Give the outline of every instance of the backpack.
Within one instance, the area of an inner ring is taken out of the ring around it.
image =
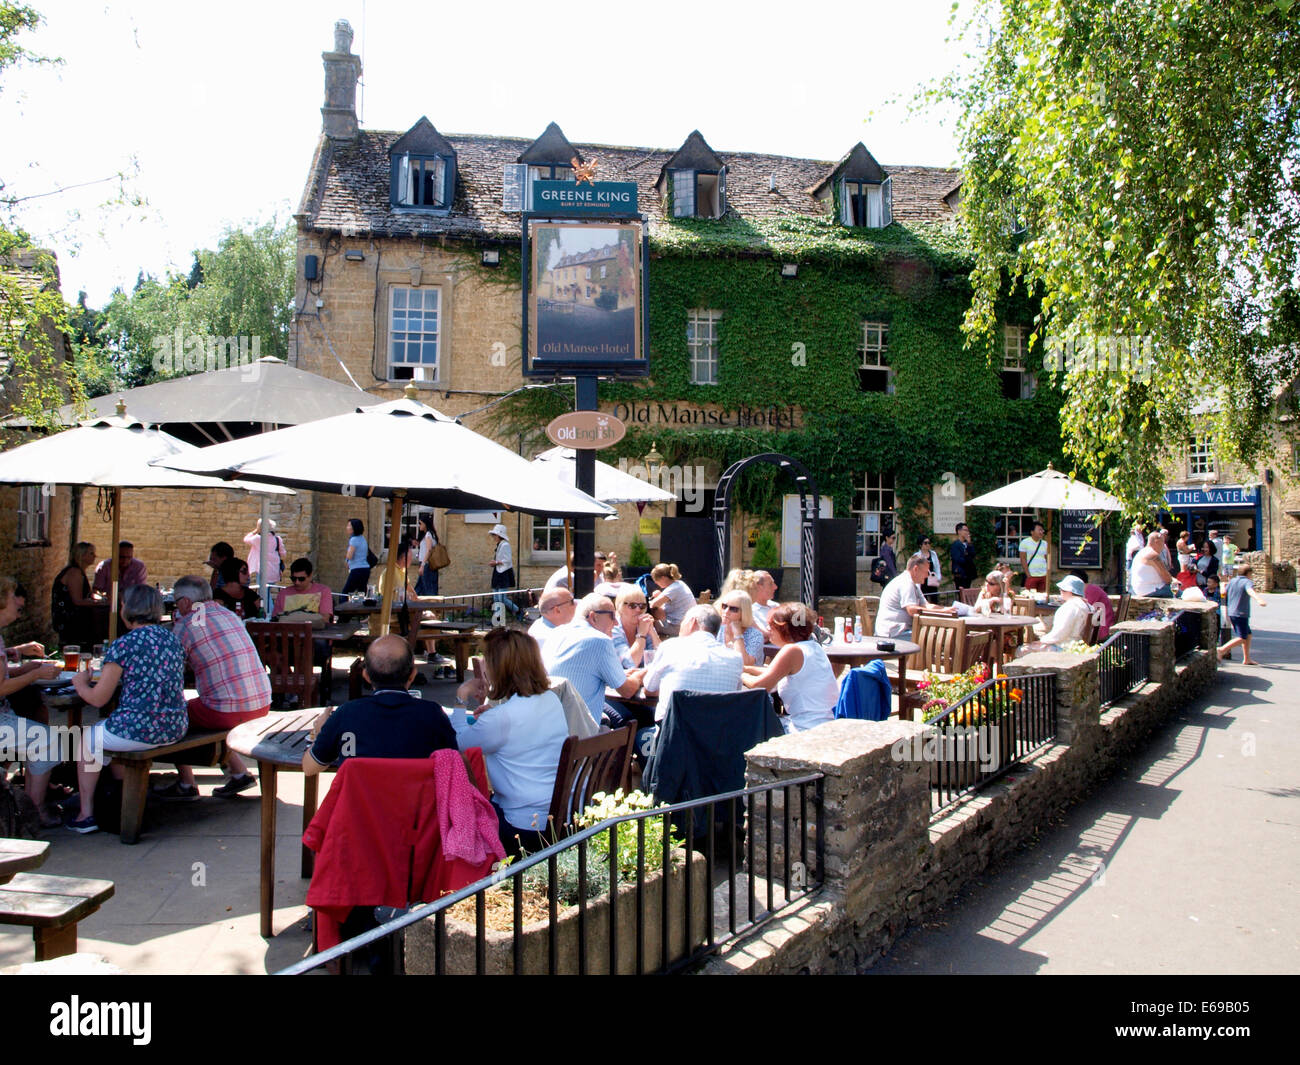
[[[874,582],[882,585],[886,585],[890,579],[888,572],[886,563],[883,557],[878,557],[872,565],[870,573],[870,579]]]

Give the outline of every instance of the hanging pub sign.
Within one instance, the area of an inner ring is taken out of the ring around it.
[[[524,242],[525,351],[528,355],[527,373],[533,376],[560,376],[601,372],[634,375],[649,372],[645,354],[643,280],[646,250],[641,223],[535,220],[526,223]],[[568,182],[552,183],[572,193],[576,187]],[[577,187],[582,194],[601,189],[598,185]]]
[[[532,185],[532,212],[537,213],[632,216],[638,213],[638,186],[633,182],[597,182],[584,184],[580,182],[537,180]]]
[[[622,440],[626,433],[626,425],[619,419],[600,411],[573,411],[556,417],[546,426],[546,436],[555,444],[568,448],[598,450],[610,447]]]
[[[1101,528],[1093,522],[1093,513],[1086,511],[1062,510],[1060,514],[1059,566],[1064,569],[1101,569]]]

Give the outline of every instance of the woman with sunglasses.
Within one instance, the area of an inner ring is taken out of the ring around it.
[[[722,596],[716,607],[723,623],[718,635],[718,643],[742,654],[745,665],[762,665],[764,658],[764,636],[755,623],[750,595],[738,589],[733,589]]]
[[[616,619],[611,638],[625,670],[642,666],[646,651],[653,652],[658,644],[653,617],[649,612],[645,595],[636,584],[623,584],[615,602]]]
[[[1002,575],[997,569],[987,573],[984,584],[977,597],[974,606],[975,612],[985,616],[995,613],[1011,614],[1011,604]]]

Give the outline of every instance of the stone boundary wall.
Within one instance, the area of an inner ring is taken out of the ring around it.
[[[708,961],[699,972],[706,974],[749,973],[808,974],[859,972],[875,963],[908,927],[946,902],[991,864],[1019,847],[1063,809],[1080,800],[1175,712],[1211,686],[1215,678],[1218,617],[1213,605],[1179,604],[1180,608],[1201,607],[1206,616],[1199,648],[1175,663],[1173,625],[1168,622],[1127,622],[1120,628],[1143,633],[1150,641],[1150,681],[1104,710],[1100,706],[1097,656],[1041,653],[1026,656],[1007,666],[1008,675],[1048,672],[1056,674],[1057,740],[983,790],[973,793],[932,824],[928,766],[900,755],[895,744],[927,731],[919,722],[839,720],[766,742],[747,753],[747,780],[752,786],[820,771],[825,777],[825,874],[823,890]],[[765,839],[761,822],[754,826],[756,868],[763,868],[769,848],[779,864],[782,839]],[[780,812],[774,808],[774,833],[779,832]],[[792,832],[797,830],[797,811],[791,811]]]

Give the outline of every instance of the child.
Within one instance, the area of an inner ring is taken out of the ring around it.
[[[1257,661],[1251,658],[1252,633],[1249,624],[1250,600],[1254,599],[1262,606],[1267,606],[1267,601],[1256,593],[1250,578],[1251,568],[1247,563],[1236,567],[1236,574],[1228,583],[1226,591],[1228,618],[1236,636],[1217,650],[1220,659],[1227,658],[1233,648],[1239,644],[1243,645],[1244,665],[1259,665]]]

